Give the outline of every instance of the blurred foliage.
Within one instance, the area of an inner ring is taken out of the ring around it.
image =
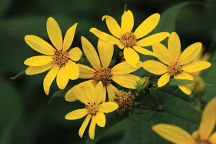
[[[73,110],[78,106],[80,106],[79,102],[71,103],[65,102],[63,98],[65,91],[59,91],[53,83],[51,91],[53,95],[46,97],[43,91],[42,83],[45,73],[33,76],[22,75],[14,80],[9,79],[26,68],[23,63],[25,59],[36,54],[24,41],[25,34],[33,34],[48,40],[46,32],[46,19],[51,16],[57,20],[64,33],[67,29],[76,22],[79,22],[73,45],[81,47],[80,38],[82,35],[88,38],[96,48],[97,42],[97,38],[88,31],[92,27],[96,27],[102,30],[107,31],[105,23],[101,21],[101,17],[106,14],[113,16],[120,22],[120,18],[126,3],[126,8],[133,11],[135,19],[135,27],[139,25],[147,16],[156,12],[162,13],[160,23],[154,32],[162,31],[166,31],[170,32],[175,31],[179,34],[182,42],[182,49],[191,44],[198,41],[203,43],[205,48],[205,52],[211,53],[211,59],[212,67],[201,74],[204,80],[207,84],[206,92],[202,99],[202,107],[213,97],[215,97],[216,75],[215,71],[216,67],[215,51],[216,43],[216,19],[214,19],[216,8],[216,0],[184,0],[153,0],[149,1],[131,0],[126,0],[118,1],[114,0],[104,1],[93,0],[89,1],[85,0],[6,0],[0,0],[0,42],[2,50],[0,60],[1,67],[0,72],[0,87],[1,91],[0,104],[0,144],[45,144],[49,143],[56,144],[82,143],[115,144],[157,144],[168,143],[151,130],[152,125],[163,122],[180,126],[190,132],[192,132],[197,128],[199,121],[199,116],[195,110],[194,105],[191,98],[185,95],[175,86],[168,86],[156,89],[152,93],[146,94],[141,94],[136,98],[139,102],[136,109],[127,115],[122,116],[115,113],[108,115],[107,124],[105,128],[97,128],[95,141],[90,141],[86,133],[83,139],[79,139],[78,130],[81,124],[81,120],[69,121],[63,119],[66,113]],[[143,77],[151,75],[143,70],[138,70],[136,74]],[[76,83],[70,82],[69,89]],[[142,56],[142,60],[148,59],[149,57]]]

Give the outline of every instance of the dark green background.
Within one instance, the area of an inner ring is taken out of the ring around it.
[[[49,42],[46,30],[46,19],[51,16],[56,19],[64,33],[72,25],[78,21],[78,25],[73,46],[80,46],[80,37],[84,36],[88,39],[96,46],[97,38],[88,31],[92,27],[96,27],[102,30],[107,31],[105,23],[101,21],[102,16],[107,14],[113,16],[119,22],[126,3],[126,9],[132,10],[135,20],[135,28],[146,18],[151,14],[158,12],[162,14],[173,6],[177,7],[166,13],[164,17],[161,17],[162,25],[157,29],[170,32],[175,31],[179,34],[184,48],[188,45],[198,41],[203,43],[206,51],[214,55],[216,38],[216,4],[214,0],[202,1],[202,0],[184,1],[189,3],[179,6],[184,0],[130,0],[126,1],[114,0],[105,1],[101,0],[0,0],[0,91],[0,144],[65,144],[90,143],[86,137],[86,133],[83,142],[78,135],[78,130],[83,120],[68,121],[64,119],[64,115],[68,112],[73,110],[79,103],[68,103],[63,100],[63,92],[49,103],[50,98],[53,93],[58,90],[55,82],[53,83],[50,96],[46,96],[43,91],[42,82],[46,73],[33,76],[22,75],[14,80],[9,79],[26,68],[23,63],[26,58],[37,55],[24,41],[25,34],[33,34],[41,37]],[[197,127],[198,119],[194,120],[188,120],[196,124],[184,123],[180,124],[177,116],[175,118],[168,115],[162,115],[157,112],[145,111],[146,114],[140,118],[128,119],[124,120],[113,128],[108,130],[105,135],[98,143],[103,144],[119,143],[130,144],[160,144],[167,143],[151,131],[151,125],[158,122],[167,122],[167,119],[172,119],[173,124],[178,124],[192,132],[195,127]],[[178,114],[176,114],[172,108],[168,107],[170,103],[176,103],[176,107],[182,108],[183,104],[187,110],[184,101],[188,99],[185,95],[181,101],[175,102],[175,98],[169,98],[170,94],[164,94],[170,102],[160,100],[160,102],[167,105],[167,110],[173,115],[180,115],[184,115],[184,111],[178,110]],[[207,80],[209,84],[216,75],[212,72],[209,75],[208,71],[204,74],[208,75]],[[214,94],[214,90],[211,89],[209,93]],[[214,67],[209,70],[214,72]],[[73,84],[70,82],[69,89]],[[151,120],[153,116],[156,121]],[[209,96],[203,99],[208,100]]]

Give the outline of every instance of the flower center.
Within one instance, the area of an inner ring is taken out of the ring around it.
[[[181,66],[181,65],[178,64],[178,62],[175,62],[175,63],[168,66],[168,71],[171,76],[175,76],[183,72],[183,70]]]
[[[98,111],[98,105],[97,107],[96,103],[88,103],[85,108],[86,108],[87,112],[92,115],[96,115],[96,114]]]
[[[125,92],[121,90],[120,90],[117,95],[116,98],[115,102],[116,101],[118,103],[119,107],[117,111],[118,113],[122,113],[126,111],[127,110],[131,110],[133,106],[133,102],[135,98],[136,97],[132,96],[130,92]]]
[[[207,140],[198,140],[197,139],[196,144],[212,144]]]
[[[98,82],[101,81],[102,81],[103,85],[105,86],[109,84],[110,84],[112,75],[111,72],[112,71],[108,68],[100,68],[99,70],[95,72],[94,81]]]
[[[131,32],[127,32],[123,34],[120,38],[120,42],[126,47],[130,47],[135,46],[136,42],[136,36]]]
[[[68,53],[66,51],[58,50],[56,51],[55,51],[53,59],[55,63],[56,64],[61,66],[68,62]]]

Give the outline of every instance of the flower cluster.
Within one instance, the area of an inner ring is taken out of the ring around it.
[[[47,32],[52,45],[37,36],[31,35],[25,35],[25,41],[30,47],[43,55],[35,56],[29,58],[25,60],[24,64],[29,66],[25,71],[27,75],[32,75],[41,73],[49,70],[44,79],[43,86],[46,95],[49,95],[50,88],[52,83],[56,77],[56,82],[59,89],[64,89],[70,80],[82,79],[86,80],[72,87],[65,95],[65,101],[72,102],[78,100],[84,104],[84,108],[80,109],[74,110],[66,115],[64,119],[71,120],[79,119],[86,116],[84,121],[79,130],[79,136],[82,137],[89,122],[91,121],[89,128],[89,137],[94,140],[96,124],[100,127],[104,127],[106,122],[105,113],[109,113],[116,110],[121,113],[132,108],[135,97],[129,92],[119,90],[119,86],[125,89],[136,89],[137,83],[141,80],[140,77],[132,73],[141,68],[156,75],[163,75],[158,79],[157,86],[161,87],[167,84],[172,76],[175,79],[180,79],[193,80],[195,74],[211,66],[211,64],[205,60],[201,60],[199,57],[202,51],[202,44],[198,42],[188,46],[181,54],[181,43],[177,33],[173,32],[171,34],[167,32],[162,32],[149,35],[155,28],[158,24],[160,19],[160,14],[156,13],[150,16],[146,19],[133,31],[134,21],[133,13],[129,10],[123,12],[121,19],[121,27],[115,19],[107,15],[103,16],[101,20],[106,21],[107,27],[111,34],[106,33],[92,27],[89,31],[98,37],[97,51],[88,39],[83,36],[81,38],[82,52],[80,48],[76,47],[70,49],[75,35],[77,23],[68,29],[63,39],[61,30],[57,22],[51,16],[47,21]],[[207,127],[206,118],[211,108],[214,107],[215,99],[204,111],[203,118],[200,130],[200,141],[206,140],[209,135],[203,134]],[[156,125],[153,129],[160,134],[168,139],[170,138],[168,135],[175,127],[164,125]],[[115,44],[120,48],[121,62],[119,63],[111,64],[115,50]],[[179,87],[185,94],[190,95],[192,91],[190,86],[186,85],[179,85]],[[152,60],[140,61],[139,54],[148,55],[159,60]],[[78,63],[81,58],[83,52],[90,65]],[[168,48],[160,42],[168,38]],[[151,45],[153,51],[146,48]],[[195,141],[190,136],[191,144]]]

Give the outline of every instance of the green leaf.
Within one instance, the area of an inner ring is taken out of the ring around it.
[[[170,82],[168,84],[168,85],[172,86],[179,85],[190,84],[193,82],[191,80],[179,79],[175,79],[174,78],[170,79]]]

